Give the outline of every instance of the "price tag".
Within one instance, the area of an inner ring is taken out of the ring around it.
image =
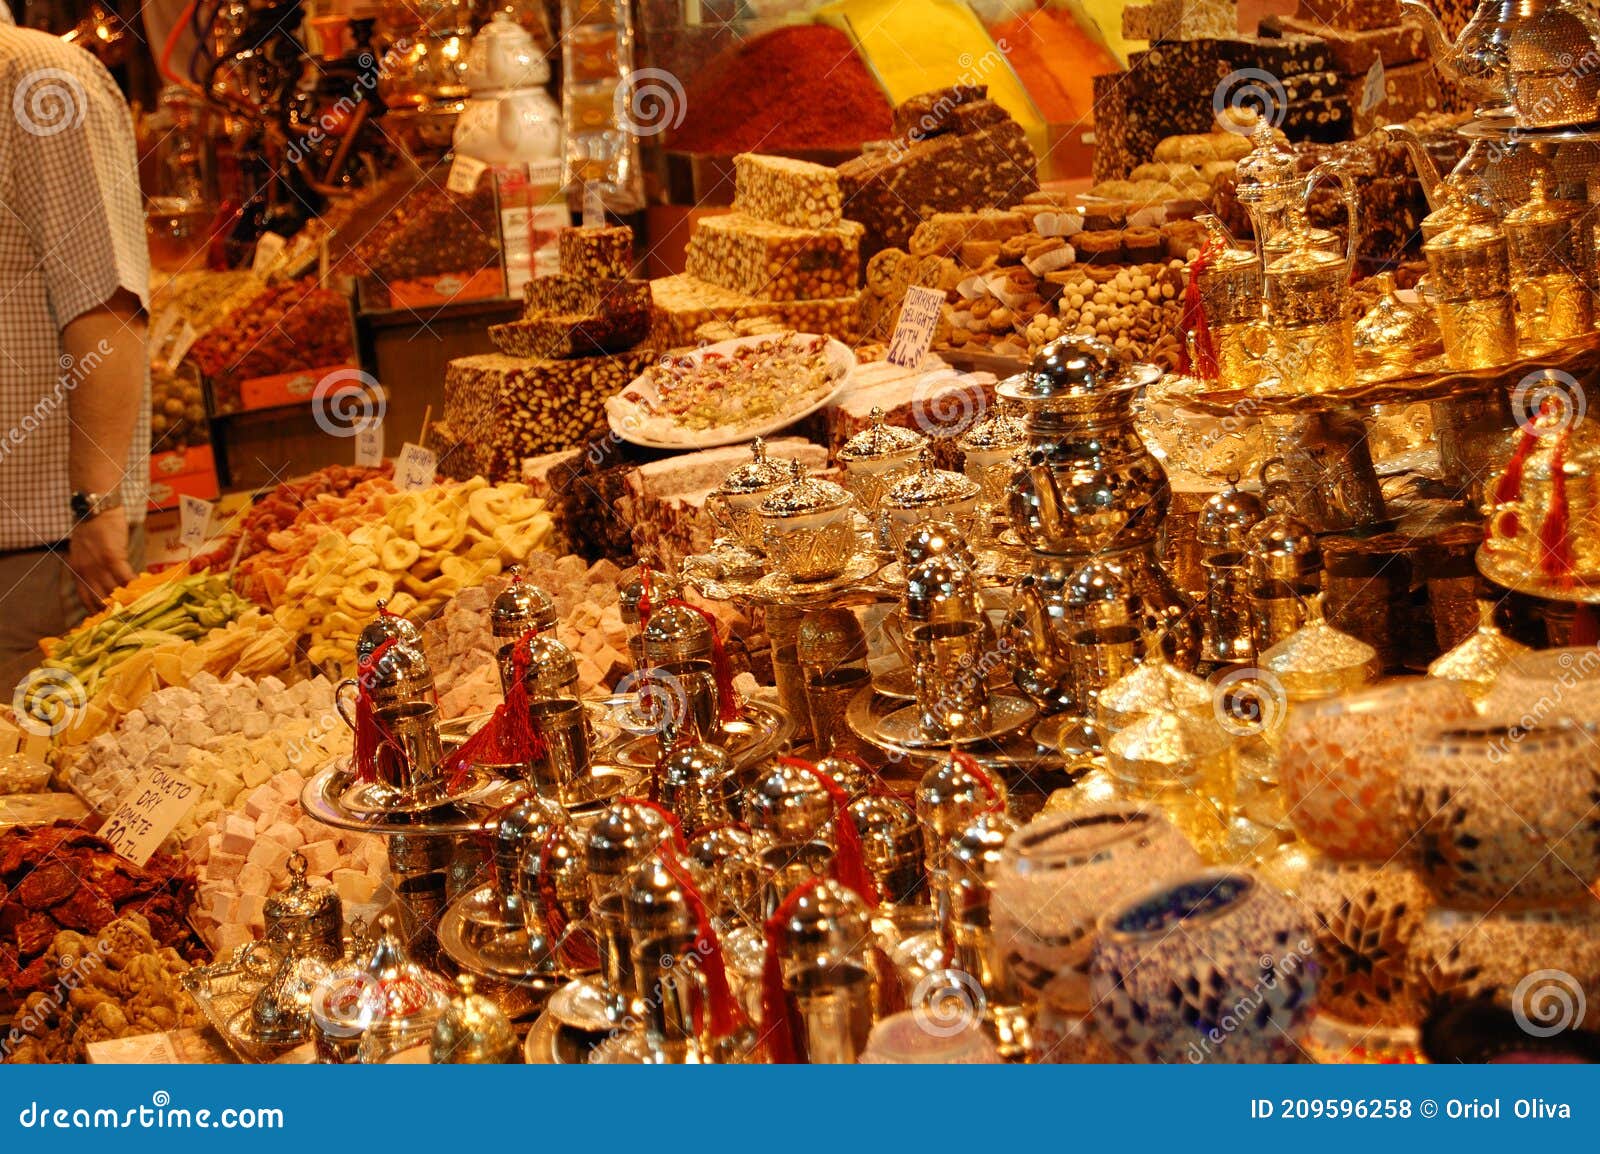
[[[207,539],[215,507],[213,503],[200,498],[185,494],[180,496],[180,546],[194,553]]]
[[[919,365],[930,347],[946,299],[943,291],[920,286],[911,286],[907,291],[886,358],[888,362],[903,368],[914,369]]]
[[[488,164],[476,158],[459,154],[454,158],[447,180],[447,189],[451,192],[459,194],[468,194],[475,190],[482,175],[488,169]]]
[[[1385,73],[1382,57],[1374,60],[1365,77],[1359,108],[1360,113],[1365,114],[1383,103],[1387,97]]]
[[[403,446],[396,460],[395,473],[395,485],[401,492],[413,491],[429,487],[434,483],[437,464],[436,456],[433,452],[415,443],[407,442]]]
[[[355,439],[355,464],[359,467],[378,467],[383,462],[384,441],[383,422],[375,417],[363,424],[357,429]]]
[[[185,319],[183,325],[173,343],[167,358],[167,364],[169,368],[175,367],[179,364],[198,338],[198,334],[191,323]]]
[[[120,854],[141,868],[179,822],[199,800],[201,787],[175,771],[157,768],[149,771],[121,801],[98,832]]]
[[[272,267],[288,245],[285,238],[275,233],[265,231],[257,241],[252,263],[252,272],[259,277]]]
[[[528,181],[531,185],[549,187],[560,185],[562,181],[563,163],[558,159],[534,162],[528,164]]]
[[[600,190],[595,182],[586,182],[584,186],[582,209],[582,226],[587,229],[605,227],[606,221],[604,205]]]

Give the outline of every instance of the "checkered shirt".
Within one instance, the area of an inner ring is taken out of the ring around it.
[[[66,539],[72,528],[68,464],[70,391],[94,368],[87,356],[77,365],[65,354],[61,332],[69,322],[126,289],[148,304],[149,265],[135,142],[129,110],[113,79],[89,53],[38,31],[16,27],[6,6],[0,3],[0,551],[34,548]],[[149,480],[150,390],[148,374],[126,384],[143,395],[121,490],[130,523],[143,521]]]

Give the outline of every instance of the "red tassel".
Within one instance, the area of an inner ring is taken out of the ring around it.
[[[561,826],[551,830],[541,848],[537,884],[541,905],[544,912],[546,931],[553,943],[560,943],[561,964],[566,968],[578,971],[592,971],[598,969],[600,962],[597,947],[587,931],[576,930],[567,938],[569,919],[561,906],[549,864],[556,840],[564,831]]]
[[[1551,503],[1549,512],[1539,530],[1541,570],[1564,586],[1572,581],[1573,561],[1570,537],[1570,511],[1564,472],[1565,457],[1570,437],[1570,427],[1563,427],[1556,433],[1550,460],[1551,484]]]
[[[784,944],[784,923],[800,900],[814,891],[820,883],[816,878],[800,884],[789,893],[764,925],[766,945],[762,981],[762,1037],[770,1061],[775,1064],[795,1064],[800,1061],[795,1046],[795,1037],[800,1031],[798,1022],[792,1019],[784,992],[781,956]]]
[[[1219,376],[1218,356],[1205,311],[1199,285],[1200,276],[1208,268],[1222,248],[1221,242],[1211,236],[1189,266],[1187,282],[1184,293],[1181,320],[1181,334],[1194,334],[1194,355],[1191,362],[1187,340],[1180,341],[1179,354],[1179,372],[1187,375],[1191,374],[1205,381],[1216,381]]]
[[[971,776],[978,781],[990,798],[990,803],[985,812],[1004,812],[1004,797],[998,785],[990,773],[981,767],[970,754],[960,750],[953,750],[951,759]]]
[[[385,740],[382,728],[378,722],[369,687],[381,663],[396,644],[395,637],[389,637],[379,644],[358,668],[357,686],[356,729],[354,740],[354,757],[356,781],[367,782],[375,780],[378,750]]]
[[[474,764],[519,765],[529,767],[546,755],[545,743],[531,716],[525,680],[531,660],[530,643],[535,634],[531,629],[518,640],[513,652],[513,677],[504,703],[496,708],[489,721],[447,759],[446,768],[452,790],[460,788]]]
[[[721,946],[703,897],[688,871],[672,848],[663,845],[657,854],[664,868],[682,888],[686,899],[696,917],[697,931],[695,947],[705,971],[710,1005],[710,1035],[715,1038],[728,1038],[747,1022],[732,993]]]
[[[1496,485],[1494,499],[1497,504],[1507,504],[1517,500],[1521,493],[1522,477],[1527,459],[1541,438],[1532,423],[1524,429],[1521,438]]]
[[[650,616],[653,611],[651,570],[647,564],[642,563],[640,567],[640,594],[636,607],[639,627],[641,632],[647,624]]]
[[[733,677],[716,619],[710,612],[681,599],[672,599],[665,604],[685,607],[701,615],[710,627],[713,648],[712,657],[714,674],[717,690],[719,719],[725,723],[738,719],[738,704],[733,685]]]
[[[812,774],[828,793],[833,802],[836,849],[835,870],[836,880],[853,890],[870,906],[879,905],[880,897],[875,882],[866,868],[859,832],[849,812],[849,797],[846,791],[830,776],[811,763],[796,757],[779,758],[780,764],[802,769]]]

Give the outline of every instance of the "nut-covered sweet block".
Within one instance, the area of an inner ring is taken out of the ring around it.
[[[1399,0],[1299,0],[1297,16],[1327,28],[1362,31],[1385,27],[1401,23],[1401,9]]]
[[[842,220],[842,202],[837,171],[833,168],[801,160],[755,153],[746,153],[734,156],[735,178],[734,208],[753,217],[798,229],[821,229],[836,225]]]
[[[633,232],[627,226],[606,226],[597,228],[567,227],[558,232],[558,256],[560,271],[573,276],[618,279],[629,278],[633,265]]]
[[[1273,37],[1241,37],[1218,42],[1217,48],[1225,74],[1252,69],[1263,71],[1283,80],[1307,74],[1320,74],[1334,69],[1333,56],[1326,42],[1316,33],[1305,35],[1296,34]]]
[[[954,255],[967,241],[1003,241],[1029,231],[1031,217],[1021,211],[987,210],[974,213],[937,213],[920,224],[910,237],[910,252],[917,255],[934,254],[944,256]]]
[[[893,116],[893,130],[896,137],[916,140],[925,139],[948,131],[948,125],[956,110],[964,105],[986,102],[988,98],[987,85],[958,85],[922,93],[908,99],[896,107]]]
[[[604,402],[654,363],[655,352],[647,348],[609,356],[561,360],[516,358],[500,354],[483,354],[450,360],[446,369],[444,419],[455,434],[474,443],[478,458],[489,462],[488,477],[516,477],[523,457],[579,446],[605,428]]]
[[[1367,79],[1363,74],[1344,78],[1345,91],[1353,112],[1354,132],[1363,134],[1391,123],[1403,122],[1415,116],[1440,111],[1444,99],[1437,70],[1430,61],[1384,69],[1384,97],[1379,103],[1363,112],[1361,108]]]
[[[1127,95],[1127,73],[1109,73],[1093,77],[1093,118],[1095,142],[1092,163],[1092,175],[1095,182],[1126,178],[1137,163],[1129,150],[1126,101]]]
[[[1315,36],[1326,45],[1330,69],[1348,76],[1366,74],[1375,61],[1381,60],[1386,68],[1422,61],[1427,57],[1426,38],[1420,25],[1407,23],[1365,30],[1334,29],[1320,26],[1313,20],[1294,16],[1275,16],[1263,21],[1263,31],[1283,35]]]
[[[524,285],[525,317],[533,320],[546,315],[585,315],[615,312],[627,314],[649,309],[652,302],[648,280],[583,277],[561,273],[535,277]]]
[[[1308,81],[1298,92],[1290,87],[1291,97],[1283,120],[1279,126],[1292,142],[1330,142],[1348,140],[1353,134],[1353,109],[1351,101],[1341,87],[1341,78],[1331,72],[1319,78],[1295,78]]]
[[[832,299],[801,301],[766,301],[717,286],[686,273],[650,281],[653,301],[652,342],[661,349],[679,348],[696,343],[696,331],[703,325],[762,317],[771,318],[798,331],[828,334],[848,343],[859,337],[859,293],[853,293]]]
[[[859,279],[862,226],[851,220],[817,230],[795,228],[760,219],[738,211],[700,219],[689,241],[685,268],[688,274],[727,289],[767,301],[798,301],[834,298],[855,292]]]
[[[1009,119],[970,133],[945,135],[849,160],[838,169],[846,216],[864,225],[863,257],[889,247],[905,248],[918,223],[937,212],[964,212],[1011,207],[1037,188],[1037,162],[1021,126]]]
[[[1122,32],[1124,37],[1158,42],[1231,36],[1238,31],[1237,5],[1230,0],[1149,0],[1145,3],[1127,6],[1122,13]]]
[[[650,333],[651,311],[648,303],[631,309],[609,308],[601,312],[582,314],[551,313],[490,326],[488,332],[491,341],[499,351],[511,356],[526,358],[569,358],[625,351],[645,340]]]

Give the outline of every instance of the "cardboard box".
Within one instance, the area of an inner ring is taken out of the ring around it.
[[[181,495],[189,495],[212,501],[218,497],[220,489],[212,447],[208,445],[197,445],[186,449],[152,454],[150,461],[150,487],[148,507],[151,511],[177,508]]]
[[[355,368],[353,363],[345,362],[242,380],[239,385],[242,408],[247,411],[285,407],[304,404],[310,401],[320,381],[330,374]],[[350,388],[359,389],[360,381],[351,381]]]

